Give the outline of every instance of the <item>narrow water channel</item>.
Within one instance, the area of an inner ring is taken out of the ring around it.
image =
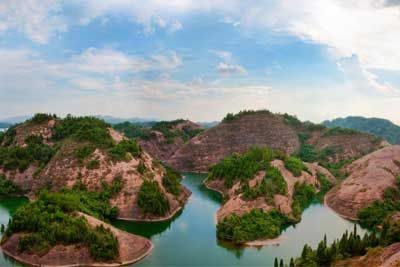
[[[150,238],[155,246],[153,252],[142,261],[134,266],[257,266],[272,266],[275,257],[283,258],[287,260],[300,255],[302,248],[305,242],[315,248],[326,233],[329,243],[340,236],[347,230],[352,231],[353,223],[343,219],[330,209],[320,204],[314,204],[305,210],[300,223],[286,229],[282,235],[282,242],[278,245],[255,248],[240,248],[219,242],[216,238],[216,227],[215,214],[221,203],[221,198],[218,193],[208,190],[202,185],[203,175],[193,174],[186,174],[182,183],[192,191],[192,195],[184,209],[172,221],[153,223],[143,223],[120,221],[113,222],[114,225],[124,230]],[[9,218],[18,206],[27,201],[23,199],[13,199],[5,201],[0,201],[0,223],[6,224]],[[0,266],[21,266],[14,261],[6,257],[1,252],[0,257]],[[364,232],[359,227],[359,233]]]

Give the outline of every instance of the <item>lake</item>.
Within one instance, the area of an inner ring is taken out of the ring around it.
[[[154,244],[153,252],[134,266],[211,266],[272,266],[275,257],[287,259],[299,256],[305,243],[315,248],[326,233],[328,242],[332,242],[334,238],[339,238],[346,230],[353,231],[353,223],[342,218],[329,208],[317,203],[312,205],[304,211],[301,222],[297,225],[288,227],[282,234],[282,241],[279,245],[256,248],[240,248],[217,240],[215,215],[221,203],[221,198],[219,194],[205,188],[201,183],[205,176],[196,174],[186,174],[182,183],[192,191],[192,195],[184,209],[169,222],[145,223],[121,221],[114,221],[113,225],[129,232],[145,236],[151,239]],[[25,200],[19,198],[0,202],[0,223],[7,223],[10,216],[15,210],[17,206],[22,204]],[[2,254],[0,254],[0,266],[20,266]],[[362,234],[364,231],[359,226],[358,231]]]

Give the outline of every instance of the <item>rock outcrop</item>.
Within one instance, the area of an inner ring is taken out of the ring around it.
[[[167,160],[167,163],[176,168],[183,171],[191,171],[206,172],[209,166],[214,164],[223,158],[235,152],[242,153],[246,151],[252,146],[267,147],[274,149],[280,150],[286,153],[291,154],[299,149],[300,143],[296,131],[286,123],[282,117],[263,113],[261,114],[254,114],[246,115],[228,122],[223,122],[212,128],[193,138],[185,145],[181,149],[177,150],[171,158]]]
[[[46,254],[42,255],[35,253],[30,253],[26,252],[20,253],[18,249],[19,240],[23,233],[17,233],[7,238],[1,246],[4,253],[22,263],[32,266],[105,266],[119,266],[132,264],[140,260],[149,254],[153,247],[152,243],[148,239],[122,231],[93,217],[82,213],[79,215],[85,217],[90,227],[95,227],[100,225],[111,230],[111,231],[117,239],[119,244],[119,257],[113,262],[97,262],[90,257],[89,247],[82,245],[71,245],[67,246],[63,245],[57,245],[51,248]]]
[[[266,111],[247,111],[233,116],[233,118],[228,120],[224,120],[219,124],[194,137],[175,152],[171,157],[165,160],[168,164],[182,171],[187,171],[206,172],[210,166],[215,164],[224,157],[235,152],[242,153],[253,146],[266,147],[281,151],[287,154],[292,154],[299,151],[302,144],[307,144],[312,146],[319,151],[329,151],[327,160],[331,162],[337,162],[344,159],[351,159],[358,158],[364,155],[380,148],[384,145],[380,139],[368,134],[352,131],[340,129],[329,129],[324,126],[301,122],[294,117],[286,114],[276,114]]]
[[[192,137],[192,133],[197,133],[203,130],[201,126],[191,121],[187,120],[178,120],[176,124],[172,122],[166,122],[171,124],[168,125],[168,131],[171,136],[165,136],[169,133],[164,133],[159,130],[149,130],[149,137],[144,139],[139,139],[140,145],[154,158],[162,161],[166,161],[178,150]]]
[[[30,162],[27,168],[23,170],[18,169],[8,170],[0,165],[0,174],[4,174],[6,178],[12,181],[23,190],[30,199],[34,198],[37,191],[45,187],[55,191],[64,187],[71,188],[78,183],[83,185],[89,190],[101,190],[103,183],[111,184],[116,177],[121,178],[123,185],[121,191],[110,202],[119,209],[119,217],[128,220],[162,220],[169,219],[181,209],[187,201],[191,193],[188,189],[180,184],[180,194],[176,196],[167,191],[163,185],[162,180],[166,172],[165,167],[156,161],[143,148],[139,156],[128,153],[124,160],[113,160],[109,154],[107,148],[96,146],[93,152],[82,160],[75,155],[77,150],[94,145],[86,141],[78,141],[73,138],[67,138],[54,140],[52,137],[54,128],[60,120],[54,118],[39,123],[28,121],[15,127],[10,136],[10,141],[4,140],[3,146],[12,147],[26,147],[25,140],[31,136],[41,136],[44,144],[54,148],[56,152],[47,163],[43,166],[35,162]],[[145,179],[155,180],[158,184],[161,191],[169,203],[169,211],[163,216],[157,216],[143,212],[137,205],[137,196],[142,184]],[[117,144],[126,138],[120,133],[109,127],[106,129],[113,142]],[[181,125],[176,125],[181,129],[185,129],[185,122]]]
[[[304,163],[309,172],[302,171],[301,175],[299,177],[295,177],[290,171],[286,169],[282,160],[275,160],[271,162],[272,166],[277,168],[281,173],[287,185],[287,195],[283,195],[277,194],[273,196],[273,203],[267,203],[264,196],[251,200],[247,200],[243,198],[243,194],[239,190],[241,186],[241,182],[236,183],[230,188],[225,188],[223,180],[206,180],[205,183],[206,187],[221,193],[227,200],[217,212],[217,220],[221,221],[230,214],[234,213],[240,216],[254,209],[263,209],[266,213],[274,208],[290,218],[293,218],[292,207],[294,191],[294,187],[296,182],[312,185],[316,190],[318,192],[321,186],[316,173],[322,174],[333,184],[337,183],[335,177],[332,175],[325,169],[317,164]],[[250,188],[255,186],[265,177],[265,171],[259,171],[249,182]]]
[[[395,176],[400,173],[400,145],[386,147],[367,155],[355,161],[346,168],[346,172],[350,174],[346,179],[330,191],[326,196],[326,203],[343,217],[351,219],[357,219],[357,214],[359,210],[368,206],[376,200],[382,200],[384,191],[389,187],[395,187]]]
[[[334,264],[335,267],[362,267],[366,266],[371,267],[396,267],[400,266],[400,243],[395,243],[387,247],[382,247],[374,248],[368,251],[366,255],[359,257],[352,258],[345,260],[340,261]]]

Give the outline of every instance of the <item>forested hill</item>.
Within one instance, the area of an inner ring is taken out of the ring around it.
[[[344,118],[339,118],[329,121],[324,121],[323,124],[328,127],[338,127],[354,129],[360,131],[368,133],[373,134],[386,140],[392,144],[400,144],[400,126],[399,126],[388,120],[379,118],[367,118],[359,116],[351,116]]]

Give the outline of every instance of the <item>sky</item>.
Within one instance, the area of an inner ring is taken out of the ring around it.
[[[137,117],[163,119],[189,118],[195,121],[218,121],[228,112],[234,113],[244,109],[268,109],[275,112],[295,114],[301,119],[316,122],[351,115],[387,118],[400,125],[400,0],[207,0],[64,0],[0,0],[0,119],[39,112],[81,115],[110,115],[120,117]]]

